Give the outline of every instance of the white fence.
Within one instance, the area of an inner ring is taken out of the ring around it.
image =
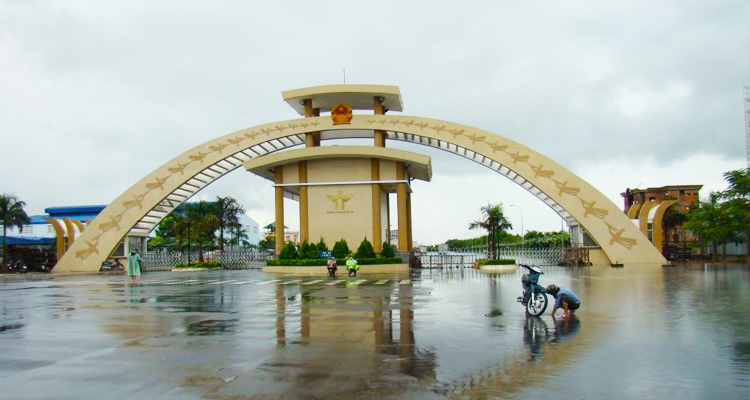
[[[219,261],[224,269],[259,269],[266,265],[266,260],[275,256],[269,252],[257,251],[206,251],[202,253],[204,261],[211,262]],[[200,261],[200,252],[178,252],[164,251],[162,252],[149,252],[142,255],[144,262],[144,271],[151,271],[171,270],[177,264],[181,264],[194,263]]]
[[[453,250],[441,252],[428,252],[420,253],[419,256],[422,268],[471,267],[477,259],[484,259],[488,258],[486,249],[473,248],[466,250]],[[498,249],[498,259],[515,259],[516,263],[525,264],[548,265],[558,265],[564,261],[564,249],[560,247],[544,247],[534,248],[528,247],[524,248],[516,247],[502,247]]]

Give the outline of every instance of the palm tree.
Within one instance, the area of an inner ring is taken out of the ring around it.
[[[215,204],[215,212],[218,219],[219,239],[221,249],[224,250],[224,230],[230,230],[235,227],[239,222],[239,214],[244,213],[245,211],[242,205],[237,202],[237,200],[230,196],[222,197],[217,196]]]
[[[18,199],[17,196],[9,194],[0,194],[0,222],[2,222],[3,230],[3,263],[6,263],[7,251],[7,242],[6,238],[8,226],[17,226],[21,231],[24,224],[28,224],[30,220],[24,209],[26,203]]]
[[[501,232],[507,229],[512,229],[512,224],[505,218],[502,207],[502,203],[496,205],[489,204],[480,208],[482,219],[470,223],[469,229],[485,229],[488,233],[487,237],[488,253],[489,257],[493,259],[497,257],[497,235]]]

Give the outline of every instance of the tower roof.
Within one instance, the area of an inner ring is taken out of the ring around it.
[[[381,97],[384,108],[391,111],[403,111],[403,106],[398,86],[377,85],[340,84],[319,86],[290,90],[282,92],[283,99],[296,111],[301,115],[305,115],[304,100],[312,99],[312,107],[318,109],[322,112],[326,112],[339,103],[346,103],[354,110],[374,110],[374,97]]]

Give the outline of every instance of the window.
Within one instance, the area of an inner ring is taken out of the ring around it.
[[[682,197],[683,196],[685,195],[685,190],[680,190],[679,193]]]
[[[25,225],[22,227],[21,234],[32,234],[34,233],[34,229],[33,225]]]

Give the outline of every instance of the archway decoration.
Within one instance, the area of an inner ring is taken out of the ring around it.
[[[135,184],[106,207],[75,241],[55,267],[55,272],[95,272],[128,232],[147,233],[154,229],[160,221],[180,205],[209,184],[242,165],[244,161],[305,143],[305,134],[319,132],[322,140],[358,137],[373,137],[375,130],[386,131],[388,139],[420,144],[444,150],[472,160],[507,177],[543,201],[568,222],[576,221],[585,228],[612,262],[631,264],[664,262],[664,258],[616,205],[585,181],[555,162],[528,147],[499,135],[468,126],[440,120],[402,115],[354,115],[349,124],[334,124],[330,117],[315,117],[276,122],[241,130],[204,143],[172,159]]]

